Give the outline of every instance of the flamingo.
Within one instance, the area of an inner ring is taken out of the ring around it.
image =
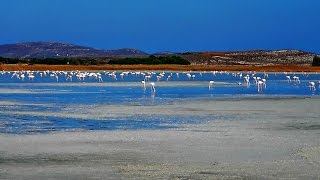
[[[103,82],[103,80],[101,76],[102,75],[98,75],[97,79],[98,77],[98,82]]]
[[[66,82],[68,80],[72,81],[72,75],[67,75]]]
[[[18,77],[18,72],[15,71],[12,75],[11,78],[16,77]]]
[[[33,80],[35,76],[33,74],[29,74],[28,76],[29,80]]]
[[[145,76],[144,80],[145,78],[145,81],[150,81],[148,80],[152,77],[150,75],[146,75],[148,76]]]
[[[158,75],[160,76],[155,76],[157,77],[157,81],[160,81],[162,77],[163,76]]]
[[[170,74],[167,78],[167,81],[169,81],[171,77]]]
[[[214,81],[209,81],[209,89],[211,89],[213,87]]]
[[[117,80],[117,78],[116,74],[112,73],[114,74],[111,74],[111,77],[115,80]]]
[[[189,79],[191,79],[191,74],[187,73],[188,80]]]
[[[266,79],[262,79],[262,80],[264,87],[265,89],[266,87]]]
[[[142,86],[145,90],[146,86],[146,83],[143,79],[143,81],[141,81]]]
[[[248,75],[244,77],[245,82],[248,87],[250,84],[250,77]]]
[[[264,82],[259,80],[257,84],[258,92],[262,91],[263,89]]]
[[[287,81],[290,82],[291,82],[291,77],[290,76],[286,76]]]
[[[123,78],[125,74],[123,73],[120,74],[121,79],[123,79]]]
[[[311,81],[310,83],[309,81],[309,86],[311,91],[316,91],[315,82]]]
[[[257,77],[253,76],[252,78],[254,79],[255,83],[256,85],[258,81],[257,82]]]
[[[152,93],[156,92],[155,85],[155,83],[153,82],[151,82],[149,83],[151,88],[151,92],[154,92]]]
[[[300,83],[300,80],[298,76],[293,76],[293,81],[296,83]]]
[[[22,81],[24,81],[25,75],[26,74],[21,74],[20,78],[21,78]]]
[[[57,74],[54,75],[56,76],[54,76],[57,82],[58,82],[59,78]]]

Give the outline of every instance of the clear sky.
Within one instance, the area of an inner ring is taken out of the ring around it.
[[[215,51],[261,49],[298,49],[320,53],[320,0],[0,0],[0,44],[33,41],[45,41],[66,42],[93,47],[100,49],[113,49],[129,47],[139,49],[148,52],[173,51],[177,52],[186,51]]]

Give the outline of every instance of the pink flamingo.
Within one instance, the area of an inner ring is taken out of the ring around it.
[[[155,83],[153,82],[151,82],[149,83],[151,88],[151,92],[154,92],[152,93],[156,92],[155,85]]]

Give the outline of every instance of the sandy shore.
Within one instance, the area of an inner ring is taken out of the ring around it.
[[[92,65],[88,66],[78,65],[28,65],[22,64],[14,65],[0,64],[0,70],[10,71],[25,70],[32,70],[36,71],[39,70],[43,71],[48,70],[61,70],[65,71],[78,70],[142,70],[140,71],[149,70],[161,70],[184,71],[257,71],[278,72],[320,72],[320,67],[306,66],[297,66],[293,65],[289,66],[275,65],[257,66],[239,65],[226,66],[202,65],[104,65],[96,66]]]
[[[241,99],[233,101],[225,100],[215,100],[184,102],[180,104],[167,105],[166,110],[161,107],[151,107],[150,112],[159,111],[166,111],[170,109],[175,109],[172,113],[194,112],[200,114],[213,114],[223,117],[202,124],[184,125],[178,128],[163,130],[98,131],[86,132],[64,132],[49,134],[23,135],[16,135],[0,134],[0,179],[281,179],[320,179],[320,142],[319,133],[320,125],[319,98],[313,98],[284,98],[280,100],[271,98],[259,99]],[[140,110],[127,110],[126,113],[133,114]]]

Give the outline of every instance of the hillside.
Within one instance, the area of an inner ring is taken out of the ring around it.
[[[184,53],[162,52],[156,53],[153,55],[162,57],[173,56],[179,56],[195,65],[311,65],[315,54],[297,50],[255,50],[251,51],[218,52],[188,52]],[[77,57],[85,58],[89,58],[101,61],[101,57],[105,63],[110,60],[115,60],[128,57],[148,57],[148,54],[137,49],[129,49],[129,48],[113,50],[99,50],[94,48],[75,45],[67,43],[45,42],[26,42],[28,43],[23,43],[0,45],[0,57],[24,59],[37,58],[62,58],[66,57],[79,58]]]
[[[0,57],[17,58],[40,58],[63,57],[94,57],[117,56],[135,56],[146,55],[146,53],[136,49],[129,49],[107,50],[100,50],[88,47],[80,46],[67,43],[47,42],[25,42],[27,43],[8,44],[0,45]]]
[[[186,53],[182,53],[181,56],[189,61],[193,64],[197,64],[220,65],[311,65],[313,58],[315,54],[297,50],[276,50],[272,51],[258,50],[256,51],[249,51],[227,52],[204,52]]]

